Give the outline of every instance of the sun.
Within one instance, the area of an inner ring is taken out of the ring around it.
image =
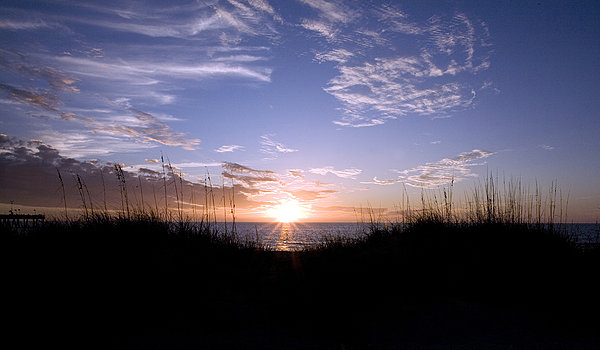
[[[297,221],[302,218],[306,215],[306,209],[296,200],[286,200],[281,202],[272,208],[268,211],[268,215],[274,218],[279,222],[288,223]]]

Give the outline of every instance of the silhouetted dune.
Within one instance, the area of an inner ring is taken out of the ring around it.
[[[125,349],[217,349],[221,348],[294,349],[432,348],[593,349],[600,344],[596,334],[600,305],[595,278],[600,262],[599,250],[582,250],[558,232],[522,226],[498,224],[463,225],[429,222],[375,230],[363,239],[349,243],[334,242],[300,252],[272,251],[189,225],[163,222],[149,218],[123,219],[105,217],[65,223],[49,222],[29,232],[16,233],[5,227],[2,233],[2,252],[4,271],[6,333],[25,349],[36,344]]]

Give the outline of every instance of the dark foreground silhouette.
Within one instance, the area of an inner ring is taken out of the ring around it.
[[[513,225],[452,225],[432,222],[409,225],[402,230],[374,229],[366,239],[351,243],[329,242],[321,247],[301,252],[276,252],[191,229],[150,219],[128,220],[102,219],[68,223],[49,223],[22,233],[4,227],[1,233],[3,334],[4,349],[64,347],[116,349],[596,349],[600,347],[600,289],[597,284],[600,253],[597,248],[581,249],[559,234]]]

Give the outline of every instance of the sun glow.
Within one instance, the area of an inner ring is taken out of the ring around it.
[[[275,206],[268,211],[268,215],[274,218],[279,222],[286,223],[298,221],[299,219],[304,218],[307,214],[307,210],[296,200],[286,200]]]

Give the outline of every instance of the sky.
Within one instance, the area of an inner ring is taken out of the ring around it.
[[[600,3],[593,1],[344,1],[322,0],[134,1],[2,1],[0,7],[0,210],[16,205],[24,211],[50,212],[65,205],[81,209],[86,197],[95,207],[117,208],[122,205],[114,164],[122,166],[132,202],[151,208],[178,207],[201,212],[211,198],[220,209],[235,207],[238,221],[270,221],[277,206],[289,203],[301,208],[303,221],[354,221],[361,208],[372,208],[391,215],[404,194],[416,203],[424,191],[437,191],[452,184],[456,197],[471,190],[491,173],[503,182],[517,179],[527,186],[558,184],[572,222],[596,222],[600,216],[600,39]]]

